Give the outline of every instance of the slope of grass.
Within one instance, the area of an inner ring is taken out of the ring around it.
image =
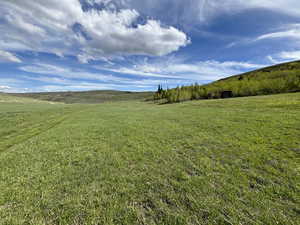
[[[61,102],[70,104],[75,103],[88,104],[108,102],[122,101],[135,100],[142,100],[154,94],[151,92],[133,92],[115,91],[111,91],[94,91],[72,92],[55,92],[33,93],[28,93],[12,94],[10,95],[21,97],[27,97],[42,100],[56,102]]]
[[[285,93],[300,92],[300,61],[297,61],[273,66],[250,72],[243,74],[230,77],[205,85],[200,85],[184,86],[169,90],[160,90],[154,95],[154,99],[157,100],[163,99],[168,103],[181,102],[181,101],[201,99],[210,99],[223,98],[222,94],[225,91],[230,93],[228,97],[238,97],[262,95]]]
[[[0,103],[0,144],[0,224],[11,225],[30,224],[34,225],[117,224],[204,224],[215,225],[228,224],[295,225],[300,223],[300,188],[299,184],[300,162],[300,93],[269,96],[188,102],[178,104],[157,106],[151,103],[129,102],[107,103],[95,105],[86,105],[42,104],[38,107],[19,103]],[[7,139],[6,129],[13,130]],[[35,128],[40,124],[40,129],[37,133]]]
[[[54,104],[54,102],[49,102],[43,101],[36,99],[27,98],[24,96],[23,98],[22,95],[18,96],[10,95],[12,94],[2,93],[0,91],[0,104],[8,103],[12,103],[29,104],[37,104],[41,103]]]

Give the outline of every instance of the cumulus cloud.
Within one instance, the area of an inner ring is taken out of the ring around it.
[[[174,0],[61,0],[35,1],[11,0],[9,1],[0,1],[0,13],[2,17],[0,24],[0,31],[3,31],[0,38],[0,50],[5,51],[32,51],[53,53],[60,56],[67,55],[77,56],[80,61],[85,63],[91,60],[102,60],[123,55],[142,55],[161,56],[176,51],[181,47],[186,46],[190,41],[185,33],[174,27],[177,24],[188,25],[205,21],[225,13],[233,13],[252,8],[263,8],[299,17],[300,4],[298,0],[251,0],[247,1],[239,0],[209,0],[188,0],[184,1]],[[300,29],[285,31],[265,35],[259,38],[262,39],[280,36],[298,36]],[[164,26],[165,22],[173,26]],[[159,20],[164,21],[163,25]]]
[[[11,53],[6,51],[0,50],[0,62],[11,62],[20,63],[22,62],[18,57]]]
[[[224,13],[232,13],[253,8],[263,8],[299,17],[300,4],[299,0],[251,0],[247,1],[241,0],[188,0],[184,1],[174,0],[61,0],[36,1],[12,0],[0,2],[0,13],[3,19],[0,23],[0,31],[4,31],[0,38],[0,49],[8,51],[27,50],[53,53],[59,55],[76,55],[82,63],[91,60],[103,59],[117,55],[148,55],[159,56],[171,53],[188,44],[189,40],[186,34],[174,27],[162,25],[159,20],[172,24],[191,24],[208,20]],[[285,35],[298,35],[298,30],[282,33],[275,33],[260,37],[261,39]],[[140,23],[140,18],[151,17]],[[84,10],[83,4],[91,6]]]
[[[10,0],[10,1],[0,1],[0,12],[4,20],[0,24],[0,30],[4,31],[0,38],[0,49],[5,50],[27,50],[53,53],[59,55],[76,55],[82,62],[86,62],[91,59],[101,59],[118,55],[144,55],[159,56],[168,54],[188,44],[189,40],[186,34],[172,26],[164,26],[159,21],[151,19],[147,20],[142,24],[137,21],[140,16],[139,12],[133,9],[128,9],[112,10],[104,7],[100,10],[93,9],[83,10],[82,6],[78,0],[62,0],[34,1]],[[107,4],[110,1],[94,1],[94,3],[103,2]]]
[[[148,20],[146,24],[142,25],[138,24],[136,27],[132,27],[133,22],[138,18],[139,14],[134,10],[122,10],[119,12],[113,12],[103,11],[97,12],[93,11],[87,14],[84,22],[83,22],[86,32],[90,35],[91,39],[88,44],[84,49],[84,55],[89,55],[94,58],[98,55],[108,55],[117,54],[148,55],[161,56],[178,50],[180,46],[185,46],[188,42],[187,36],[173,27],[164,28],[159,22],[154,20]]]

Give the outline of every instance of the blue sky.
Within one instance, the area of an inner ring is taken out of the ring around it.
[[[294,0],[129,0],[48,0],[43,1],[1,0],[0,8],[0,91],[7,92],[73,91],[110,89],[138,91],[155,90],[158,84],[170,87],[194,83],[207,83],[228,76],[283,62],[300,59],[300,0]]]

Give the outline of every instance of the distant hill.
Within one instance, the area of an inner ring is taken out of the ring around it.
[[[217,98],[230,97],[237,97],[261,95],[295,92],[300,92],[300,61],[295,61],[293,62],[285,63],[260,69],[242,74],[233,76],[216,81],[206,85],[195,85],[179,87],[174,89],[166,90],[160,90],[155,94],[154,99],[158,100],[161,99],[165,99],[168,103],[184,101],[188,100]]]
[[[9,94],[1,92],[0,93],[0,104],[3,103],[16,103],[25,104],[40,103],[53,104],[53,102],[47,101],[42,101],[38,99],[27,98],[23,96],[23,98],[20,94],[20,96],[16,96]]]
[[[9,94],[13,96],[24,97],[47,101],[60,102],[70,104],[79,103],[88,104],[92,104],[113,101],[117,101],[138,100],[142,100],[152,96],[154,92],[128,92],[120,91],[106,90],[101,91],[93,91],[71,92],[53,92],[31,93],[19,93]]]

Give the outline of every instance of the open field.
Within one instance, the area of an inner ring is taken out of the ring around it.
[[[168,105],[158,105],[148,102],[131,101],[86,105],[51,104],[44,102],[29,101],[23,104],[15,98],[11,100],[3,96],[0,107],[0,224],[7,225],[29,224],[34,225],[66,225],[163,224],[252,225],[296,225],[300,223],[300,93],[217,100],[193,101]]]
[[[9,94],[12,96],[23,97],[27,97],[39,100],[49,101],[56,102],[60,102],[70,104],[78,103],[85,104],[93,104],[97,103],[122,101],[135,100],[142,100],[151,97],[155,93],[151,92],[129,92],[125,91],[103,90],[98,91],[92,91],[70,92],[72,91],[66,92],[53,92],[31,93],[19,93]]]

